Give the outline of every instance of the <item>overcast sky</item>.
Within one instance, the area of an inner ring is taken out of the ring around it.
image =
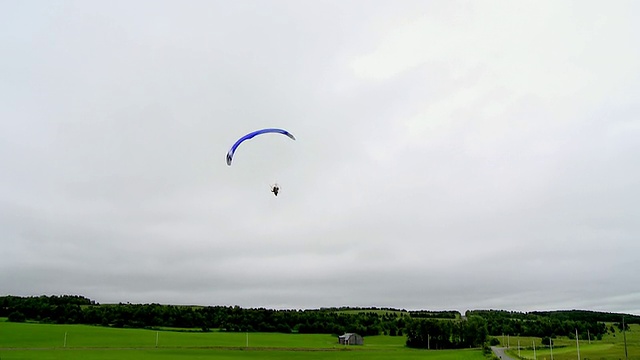
[[[311,308],[335,306],[370,306],[438,310],[496,309],[519,310],[585,309],[640,314],[640,24],[640,3],[633,1],[258,1],[22,1],[0,0],[0,295],[80,294],[99,302],[166,303],[281,308]],[[285,127],[297,140],[269,133],[243,143],[229,167],[224,160],[227,150],[241,135],[265,127]],[[278,198],[268,191],[274,181],[282,187]]]

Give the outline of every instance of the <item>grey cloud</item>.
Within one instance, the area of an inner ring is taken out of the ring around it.
[[[523,10],[504,4],[425,4],[421,2],[313,2],[274,1],[200,2],[33,2],[0,5],[0,254],[0,291],[4,294],[26,295],[74,293],[103,302],[147,302],[304,308],[341,305],[441,309],[500,308],[518,310],[577,308],[638,313],[637,261],[639,157],[637,92],[639,55],[632,3],[619,3],[605,9],[587,4],[569,18],[563,6],[542,3]],[[230,168],[223,156],[236,138],[253,129],[274,126],[288,128],[299,140],[266,136],[244,143]],[[275,199],[267,186],[277,180],[283,192]],[[541,33],[535,19],[544,19],[550,28]],[[449,24],[464,20],[467,25],[454,28]]]

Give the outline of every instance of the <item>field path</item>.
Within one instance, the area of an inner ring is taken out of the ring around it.
[[[498,347],[492,346],[491,348],[495,355],[499,358],[503,360],[515,360],[504,353],[506,348],[502,347]]]

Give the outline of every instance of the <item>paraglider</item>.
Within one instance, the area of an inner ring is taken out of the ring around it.
[[[227,165],[231,166],[235,152],[240,145],[245,141],[251,139],[255,136],[268,133],[272,133],[281,134],[286,136],[293,140],[296,140],[294,135],[283,129],[275,128],[267,128],[265,129],[257,130],[247,134],[243,136],[234,143],[231,147],[227,153],[226,158]],[[277,197],[280,190],[278,183],[271,185],[271,192]]]
[[[232,146],[226,155],[226,159],[227,165],[231,165],[233,158],[235,152],[241,143],[258,135],[268,133],[277,133],[282,134],[287,136],[293,140],[295,140],[295,138],[292,134],[285,130],[276,128],[266,128],[268,129],[263,129],[255,131],[245,135],[236,141]]]
[[[271,192],[274,193],[275,196],[278,196],[279,188],[278,184],[277,183],[271,186]]]

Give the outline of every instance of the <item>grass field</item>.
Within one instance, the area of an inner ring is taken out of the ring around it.
[[[616,332],[615,336],[611,334],[605,335],[601,341],[596,341],[592,340],[590,344],[587,339],[580,339],[580,359],[612,360],[625,359],[624,344],[622,333]],[[577,359],[577,353],[576,340],[565,338],[554,339],[553,360],[573,360]],[[626,332],[628,357],[629,360],[640,360],[640,325],[632,324],[629,331]],[[519,337],[521,347],[520,356],[523,359],[534,359],[532,344],[532,338],[528,337]],[[551,359],[551,351],[547,348],[541,348],[540,338],[536,338],[536,355],[537,359]],[[511,337],[509,340],[511,350],[507,352],[516,359],[518,354],[517,345],[518,338]],[[498,339],[502,341],[501,335]]]
[[[372,309],[344,309],[342,310],[336,310],[335,313],[349,314],[370,313],[374,313],[380,316],[387,315],[402,316],[400,315],[411,316],[411,313],[407,311],[399,310]],[[459,320],[461,315],[457,314],[455,319],[443,317],[425,317],[425,318],[437,320]]]
[[[408,316],[410,314],[406,311],[395,310],[373,309],[345,309],[341,310],[337,310],[335,311],[336,313],[347,314],[371,313],[374,313],[378,315],[392,315],[399,316],[403,314]]]
[[[26,323],[9,323],[0,318],[0,360],[29,359],[54,359],[58,360],[91,359],[225,359],[374,359],[481,360],[485,359],[480,350],[429,351],[409,349],[404,346],[405,337],[375,336],[366,337],[364,346],[341,346],[333,336],[312,334],[248,333],[248,346],[246,333],[211,332],[207,333],[160,331],[137,329],[121,329],[80,325],[61,325]],[[159,344],[156,349],[156,338]]]
[[[375,359],[480,360],[486,359],[479,350],[426,351],[405,348],[405,337],[371,336],[365,338],[365,345],[347,347],[339,345],[333,336],[316,334],[242,333],[211,332],[207,333],[145,330],[141,329],[124,329],[79,325],[61,325],[26,323],[12,323],[0,318],[0,360],[32,359],[36,360],[117,359],[231,359]],[[601,341],[580,340],[580,359],[599,359],[603,360],[624,359],[623,335],[619,333],[606,335]],[[549,350],[541,347],[540,338],[522,337],[510,337],[508,341],[511,348],[510,355],[517,359],[518,355],[517,345],[519,340],[521,345],[520,356],[524,359],[534,359],[531,341],[535,339],[537,359],[551,359]],[[577,355],[575,341],[567,338],[554,339],[553,359],[557,360],[576,359]],[[640,360],[640,325],[631,325],[627,338],[629,360]],[[498,336],[499,340],[507,342],[507,337]]]
[[[205,359],[231,360],[252,359],[282,359],[301,360],[305,359],[314,360],[328,359],[363,360],[380,360],[384,359],[415,360],[421,359],[432,360],[486,360],[479,351],[460,350],[456,351],[422,351],[416,350],[394,351],[368,351],[362,350],[338,351],[298,351],[276,350],[232,350],[210,349],[113,349],[109,350],[95,349],[74,349],[58,350],[22,350],[0,351],[0,359],[5,360],[27,359],[40,360],[74,360],[93,359],[97,360],[116,359],[126,360],[165,359],[188,359],[192,360]]]

